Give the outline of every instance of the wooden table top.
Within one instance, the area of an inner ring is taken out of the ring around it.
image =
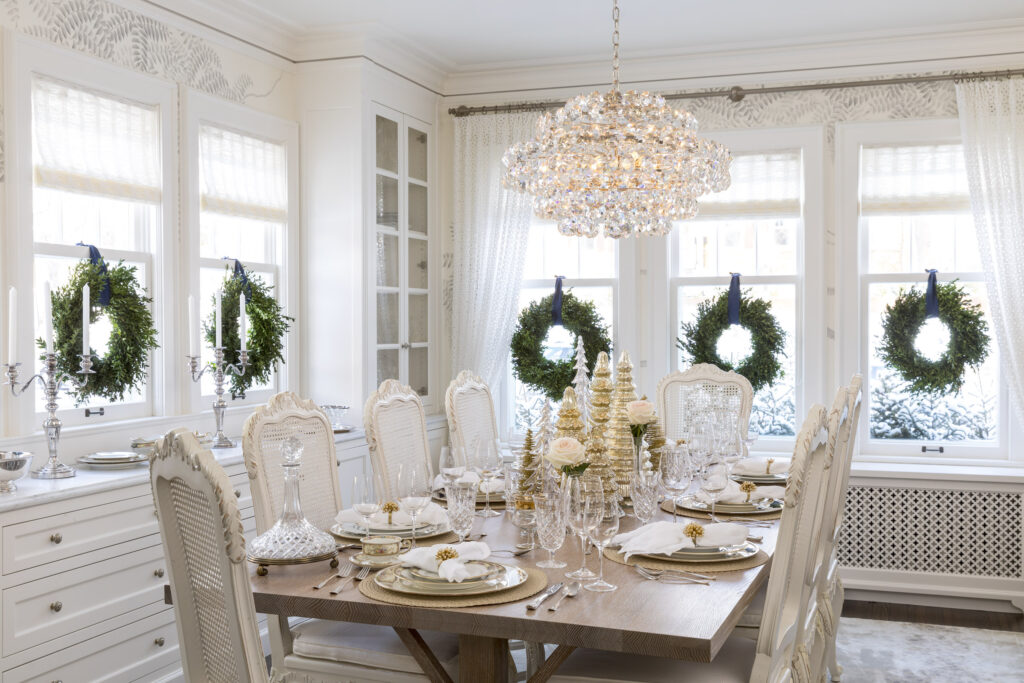
[[[405,606],[377,602],[363,595],[353,586],[336,596],[311,588],[331,573],[326,562],[307,565],[270,567],[268,576],[251,576],[256,611],[263,613],[366,623],[413,629],[426,629],[494,638],[523,640],[707,662],[717,654],[759,587],[767,580],[770,563],[746,570],[717,573],[718,579],[709,586],[663,584],[642,578],[633,568],[604,559],[605,578],[620,588],[604,594],[581,590],[577,597],[565,600],[557,613],[547,611],[548,602],[535,612],[524,609],[529,599],[497,605],[448,609]],[[513,548],[519,530],[504,516],[475,521],[474,532],[486,531],[485,541],[493,548]],[[569,535],[556,557],[569,565],[566,569],[545,569],[549,583],[564,581],[564,573],[579,566],[579,538]],[[509,565],[534,566],[548,554],[540,548],[516,559],[502,554],[493,559]],[[770,555],[774,553],[778,522],[771,528],[754,528],[751,534],[764,536],[760,547]],[[637,527],[636,518],[623,517],[622,531]],[[597,572],[597,550],[587,557],[589,567]],[[658,519],[671,519],[671,515],[660,512]]]

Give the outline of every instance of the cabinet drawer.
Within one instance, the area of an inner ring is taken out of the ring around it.
[[[163,597],[163,586],[167,580],[162,546],[158,545],[80,568],[8,588],[3,591],[3,655],[9,655],[148,604],[161,601]]]
[[[28,681],[46,683],[61,681],[68,683],[83,681],[125,681],[146,678],[158,669],[175,665],[179,666],[177,634],[173,610],[167,610],[124,627],[88,640],[49,656],[7,671],[3,675],[2,683],[24,683]]]
[[[158,532],[157,518],[153,513],[153,502],[151,496],[140,496],[128,499],[4,526],[2,539],[3,557],[3,571],[5,575]]]

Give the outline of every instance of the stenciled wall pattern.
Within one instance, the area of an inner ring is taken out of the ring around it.
[[[227,66],[229,51],[198,36],[167,25],[140,13],[103,0],[0,0],[0,23],[23,34],[55,43],[134,70],[163,78],[210,94],[241,103],[255,97],[265,97],[276,87],[282,76],[279,70],[261,65],[259,76],[238,66],[232,68]],[[6,177],[3,136],[0,134],[0,182]],[[0,110],[0,130],[4,127]],[[257,79],[266,81],[257,85]]]

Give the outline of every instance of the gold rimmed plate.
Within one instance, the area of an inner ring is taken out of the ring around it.
[[[490,503],[495,503],[504,502],[504,490],[503,490],[490,493]],[[446,496],[443,488],[434,491],[432,496],[435,501],[442,502],[446,502]],[[477,491],[477,503],[482,504],[486,502],[487,498],[485,493]]]
[[[494,578],[470,584],[446,583],[447,584],[411,582],[398,575],[398,566],[391,566],[377,573],[373,579],[378,586],[388,590],[400,593],[425,596],[464,596],[500,592],[519,586],[527,580],[528,576],[523,569],[516,567],[503,567],[504,571]]]
[[[779,511],[781,508],[777,499],[763,499],[765,500],[749,503],[732,504],[724,503],[715,503],[715,513],[733,515],[754,515],[767,514]],[[684,510],[705,513],[710,513],[712,505],[704,503],[691,497],[677,500],[676,505],[679,509]]]
[[[736,481],[748,481],[752,483],[764,485],[780,485],[784,486],[788,480],[788,473],[782,474],[760,475],[733,474],[732,479]]]
[[[484,560],[467,560],[464,565],[471,574],[461,584],[473,583],[490,580],[502,573],[505,569],[504,565]],[[409,580],[433,583],[440,583],[449,584],[448,580],[441,577],[438,573],[429,571],[418,567],[403,567],[396,573],[401,577]]]
[[[376,556],[366,555],[361,551],[350,558],[350,561],[360,567],[368,567],[372,569],[381,569],[398,564],[402,561],[398,559],[398,554],[385,556]]]
[[[329,530],[331,534],[337,537],[349,540],[360,540],[367,534],[362,526],[354,523],[334,524]],[[434,525],[417,526],[415,539],[424,539],[438,536],[448,533],[450,529],[448,524],[434,524]],[[411,529],[387,531],[371,529],[370,535],[388,534],[404,539],[413,538]]]
[[[757,554],[757,549],[755,545],[749,542],[733,546],[685,548],[676,551],[670,555],[658,554],[637,554],[643,557],[653,559],[680,562],[723,562],[746,559]]]

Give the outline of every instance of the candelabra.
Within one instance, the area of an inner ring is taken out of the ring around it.
[[[93,374],[91,356],[87,354],[80,354],[80,370],[77,374],[85,375],[81,381],[70,375],[58,371],[56,353],[46,352],[43,369],[31,377],[19,388],[18,383],[18,369],[21,363],[5,364],[7,380],[5,384],[10,385],[12,396],[21,396],[37,379],[43,389],[46,402],[45,407],[49,414],[43,425],[47,435],[49,456],[45,466],[30,472],[33,477],[44,479],[58,479],[72,477],[76,474],[75,468],[61,462],[58,456],[58,445],[63,424],[56,414],[58,409],[57,396],[60,391],[66,391],[70,388],[81,389],[87,384],[89,375]]]
[[[188,356],[191,375],[193,381],[198,383],[207,370],[212,369],[215,386],[215,392],[216,398],[212,404],[216,425],[216,432],[213,438],[212,448],[228,448],[236,445],[224,433],[223,429],[226,404],[224,397],[225,390],[224,385],[227,375],[243,376],[248,366],[248,353],[246,349],[239,350],[240,367],[226,362],[224,356],[224,346],[214,347],[214,363],[199,370],[200,356]]]

